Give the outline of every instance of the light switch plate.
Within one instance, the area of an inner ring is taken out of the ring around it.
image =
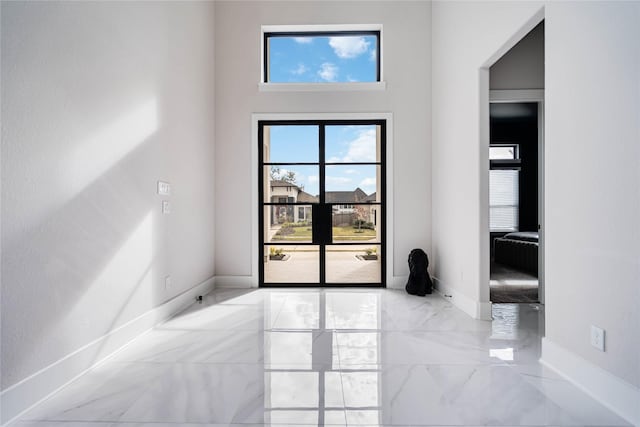
[[[158,195],[170,195],[171,189],[170,183],[165,182],[161,181],[157,181],[157,191]]]

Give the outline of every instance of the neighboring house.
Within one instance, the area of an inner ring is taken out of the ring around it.
[[[332,210],[334,218],[334,225],[343,224],[351,224],[356,218],[356,206],[362,203],[371,203],[376,201],[376,192],[368,195],[359,187],[352,191],[325,191],[325,202],[332,204]],[[306,192],[295,184],[281,180],[270,180],[269,199],[272,203],[305,203],[314,204],[319,202],[319,198]],[[271,225],[280,224],[286,222],[311,221],[311,206],[272,206],[271,213]],[[364,220],[377,226],[378,205],[365,206],[366,212]]]
[[[367,197],[368,197],[366,193],[358,187],[353,191],[329,191],[325,193],[325,199],[326,203],[338,203],[333,205],[333,212],[342,214],[345,213],[354,213],[355,209],[354,202],[364,202]]]
[[[352,191],[329,191],[325,193],[325,201],[328,203],[336,203],[332,206],[333,218],[333,226],[350,224],[359,217],[365,221],[377,225],[377,211],[379,210],[377,205],[365,206],[361,204],[376,202],[376,192],[368,195],[359,187]]]
[[[310,195],[300,188],[296,184],[281,180],[270,180],[270,195],[269,200],[274,203],[318,203],[318,197]],[[271,225],[280,224],[286,222],[298,222],[311,220],[311,206],[271,206]]]
[[[378,223],[378,219],[379,211],[378,205],[373,205],[369,207],[369,217],[368,222],[370,222],[375,225],[376,227]],[[377,201],[377,195],[376,191],[365,198],[364,201],[367,203],[373,203]]]

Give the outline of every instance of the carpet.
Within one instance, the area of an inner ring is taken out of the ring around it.
[[[539,302],[538,293],[538,279],[534,276],[494,262],[491,264],[490,287],[490,301],[493,303],[534,303]]]

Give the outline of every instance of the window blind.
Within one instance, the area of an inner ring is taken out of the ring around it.
[[[490,170],[490,231],[517,231],[519,226],[519,170]]]

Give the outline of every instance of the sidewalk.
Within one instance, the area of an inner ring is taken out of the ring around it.
[[[332,247],[327,250],[326,258],[327,278],[328,283],[352,283],[380,282],[380,258],[376,261],[362,261],[355,256],[364,254],[364,250],[371,247],[370,245],[359,245],[355,246],[348,246]],[[319,282],[319,253],[316,245],[286,246],[283,252],[291,256],[285,261],[268,261],[265,265],[265,282],[296,283],[310,283],[314,284]]]

